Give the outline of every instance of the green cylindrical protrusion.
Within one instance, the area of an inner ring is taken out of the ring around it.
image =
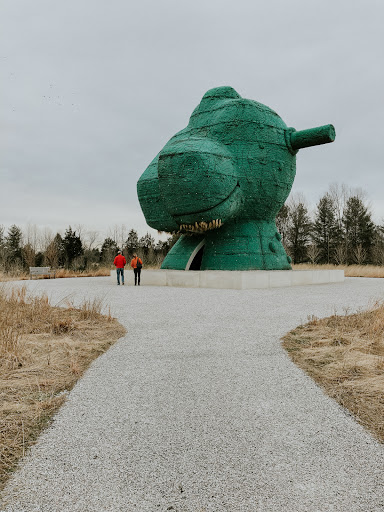
[[[329,143],[335,141],[335,129],[333,125],[330,124],[310,129],[298,131],[292,131],[290,135],[290,143],[293,150],[298,150],[302,148],[318,145]]]

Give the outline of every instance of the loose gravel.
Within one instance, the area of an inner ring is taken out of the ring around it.
[[[342,284],[261,290],[225,290],[119,286],[109,277],[34,281],[26,284],[35,292],[47,291],[53,304],[68,296],[76,303],[86,298],[102,297],[113,313],[127,329],[128,334],[97,360],[75,387],[51,426],[29,452],[4,491],[2,510],[8,512],[152,512],[156,511],[197,512],[352,512],[357,511],[372,512],[384,510],[384,448],[343,409],[324,394],[316,384],[291,362],[281,346],[280,337],[313,314],[322,317],[335,313],[351,312],[384,298],[384,279],[349,278]]]

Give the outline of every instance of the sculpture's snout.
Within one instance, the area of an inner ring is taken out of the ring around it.
[[[286,133],[286,138],[288,147],[290,151],[294,153],[303,148],[330,143],[334,141],[336,136],[334,126],[331,124],[305,130],[297,131],[291,128]]]
[[[174,217],[180,219],[196,213],[205,213],[225,201],[237,186],[237,177],[233,164],[232,155],[224,145],[206,138],[192,137],[185,140],[170,141],[160,153],[158,164],[158,176],[161,195],[168,211]],[[203,214],[200,220],[205,220]],[[209,220],[209,214],[206,218]]]

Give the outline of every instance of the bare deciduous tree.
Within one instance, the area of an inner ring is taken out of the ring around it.
[[[28,224],[25,229],[23,238],[24,240],[25,245],[29,245],[33,250],[36,254],[39,248],[40,236],[39,230],[36,224]]]
[[[90,230],[86,232],[85,233],[83,242],[86,250],[91,250],[98,239],[99,235],[99,232],[94,230]]]
[[[27,267],[33,267],[35,266],[36,256],[36,252],[32,245],[28,243],[24,245],[22,249],[22,253],[23,259]]]
[[[354,262],[355,260],[356,264],[361,265],[365,262],[367,255],[367,251],[363,248],[361,244],[359,244],[354,248],[353,252]]]
[[[339,265],[342,265],[346,263],[346,248],[344,244],[341,244],[336,247],[334,255],[336,263]]]
[[[312,244],[307,247],[307,255],[311,263],[311,264],[315,264],[321,252],[321,251],[317,246],[316,244]]]

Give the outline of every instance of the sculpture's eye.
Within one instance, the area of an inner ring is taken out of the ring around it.
[[[199,170],[203,167],[201,159],[198,156],[194,155],[186,155],[182,163],[182,172],[190,177],[194,175],[198,174]]]
[[[158,169],[158,175],[160,191],[169,212],[173,215],[180,215],[192,212],[200,212],[208,210],[226,200],[236,187],[237,179],[237,174],[234,168],[232,155],[224,145],[207,138],[194,137],[186,140],[174,141],[165,147],[159,156]]]

